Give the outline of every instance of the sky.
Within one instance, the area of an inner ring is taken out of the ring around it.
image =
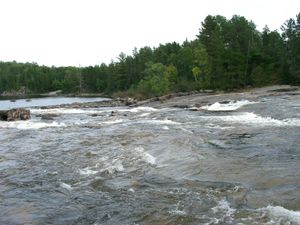
[[[234,15],[241,15],[254,22],[260,31],[266,25],[272,30],[280,30],[281,25],[289,18],[295,18],[300,11],[300,0],[294,0],[204,0],[25,0],[0,0],[0,61],[35,62],[41,65],[53,66],[80,66],[99,65],[103,63],[109,63],[113,60],[117,60],[118,55],[122,52],[130,55],[135,47],[140,48],[146,46],[155,47],[161,44],[174,41],[181,43],[185,40],[195,40],[202,22],[207,15],[222,15],[229,19]]]

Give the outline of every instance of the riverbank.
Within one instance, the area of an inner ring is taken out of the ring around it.
[[[233,101],[237,101],[241,100],[246,99],[250,101],[256,101],[258,98],[272,96],[279,96],[286,95],[292,97],[300,97],[300,86],[280,85],[276,85],[274,86],[269,86],[260,88],[256,88],[235,92],[223,93],[225,92],[201,93],[193,93],[188,95],[180,96],[170,96],[172,97],[165,96],[158,98],[157,101],[143,101],[138,103],[138,105],[145,105],[158,108],[171,107],[188,108],[195,107],[199,107],[212,104],[216,102]]]
[[[175,93],[159,97],[148,99],[142,101],[138,101],[134,99],[130,98],[114,98],[114,99],[96,102],[78,103],[56,105],[41,107],[45,109],[56,108],[94,108],[107,107],[128,106],[132,107],[141,106],[148,106],[156,108],[176,107],[177,108],[191,108],[196,107],[198,108],[203,106],[212,104],[216,102],[237,101],[241,100],[246,99],[250,101],[256,101],[258,98],[272,96],[279,96],[286,95],[292,98],[298,98],[300,95],[300,86],[280,85],[274,85],[260,88],[256,88],[240,91],[227,93],[223,92],[204,91],[200,92]]]

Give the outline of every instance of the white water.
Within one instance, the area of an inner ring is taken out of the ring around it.
[[[145,116],[149,115],[149,112],[156,112],[159,110],[151,107],[136,107],[134,108],[108,108],[110,109],[105,108],[93,109],[94,110],[88,109],[75,109],[65,108],[45,109],[36,109],[34,108],[30,109],[31,113],[36,114],[88,114],[107,113],[113,111],[116,113],[120,112],[139,113],[144,113],[139,116]]]
[[[55,121],[51,123],[39,122],[35,122],[31,120],[27,120],[29,121],[16,121],[12,122],[0,121],[0,128],[13,128],[21,130],[38,129],[56,127],[66,127],[66,125],[65,123],[61,123],[55,122]]]
[[[296,224],[300,224],[300,211],[297,211],[289,210],[283,207],[279,206],[271,206],[269,205],[268,207],[262,208],[257,211],[260,211],[266,213],[273,221],[279,224],[284,224],[282,223],[290,224],[289,222],[295,223]]]
[[[61,108],[58,108],[54,109],[30,109],[30,112],[33,114],[90,114],[99,113],[99,110],[93,110],[75,109]]]
[[[81,169],[79,169],[80,176],[81,175],[87,175],[85,176],[93,175],[97,173],[98,173],[98,171],[92,170],[88,167],[87,168]]]
[[[241,113],[237,113],[232,115],[218,116],[203,116],[202,118],[206,120],[206,119],[216,121],[232,122],[233,123],[245,124],[261,126],[300,126],[300,120],[295,118],[280,120],[269,117],[263,117],[252,112],[245,112]]]
[[[111,120],[105,121],[100,124],[103,124],[109,125],[122,123],[125,121],[122,119],[118,119],[114,120]]]
[[[236,209],[232,208],[229,203],[229,202],[225,200],[227,199],[223,199],[219,201],[217,206],[213,207],[212,210],[214,213],[215,214],[222,214],[221,219],[218,219],[220,222],[225,220],[226,219],[230,221],[234,220],[233,219],[233,217],[232,217],[236,211]]]
[[[207,110],[210,111],[234,111],[246,105],[258,103],[256,102],[251,102],[247,100],[243,100],[239,101],[231,101],[228,103],[224,104],[217,102],[211,105],[209,105],[201,107],[201,109]]]
[[[82,109],[34,110],[30,121],[0,122],[0,169],[3,176],[0,187],[1,204],[0,224],[18,224],[13,219],[21,214],[27,206],[32,220],[27,223],[42,224],[171,224],[257,224],[266,225],[289,224],[299,224],[300,212],[289,209],[298,210],[299,197],[299,150],[299,111],[291,106],[299,100],[292,102],[273,98],[267,102],[250,105],[239,112],[223,112],[193,111],[178,109],[129,108],[125,107],[112,108]],[[62,114],[51,121],[46,121],[37,115],[49,113]],[[115,111],[116,115],[111,117],[111,111]],[[267,206],[275,203],[279,206]],[[92,112],[98,115],[91,116]]]
[[[181,123],[167,119],[162,120],[154,119],[145,119],[143,120],[139,120],[138,123],[150,124],[159,125],[177,125],[181,124]]]
[[[101,171],[100,169],[100,172],[107,172],[109,174],[113,174],[119,172],[121,172],[125,170],[123,164],[122,165],[122,160],[118,158],[117,158],[115,159],[114,159],[110,162],[104,162],[104,166],[103,164]]]
[[[72,186],[63,182],[61,182],[60,186],[63,188],[68,190],[72,190],[74,188]]]
[[[140,146],[138,148],[137,146],[134,150],[136,154],[136,156],[140,158],[140,160],[141,160],[152,165],[156,165],[156,158],[150,154],[146,152],[144,148]]]

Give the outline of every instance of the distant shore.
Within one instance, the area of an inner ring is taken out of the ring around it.
[[[258,98],[272,96],[279,96],[286,95],[292,98],[300,98],[300,86],[280,85],[275,85],[259,88],[253,88],[251,89],[225,93],[226,92],[215,92],[211,91],[179,93],[175,93],[158,97],[153,98],[140,101],[130,98],[114,98],[110,100],[101,101],[97,102],[77,103],[58,105],[49,106],[41,107],[46,109],[55,108],[93,108],[108,107],[127,106],[131,107],[144,106],[148,106],[156,108],[164,108],[169,107],[186,108],[199,107],[212,104],[216,102],[232,101],[236,101],[246,99],[252,101],[256,101]]]

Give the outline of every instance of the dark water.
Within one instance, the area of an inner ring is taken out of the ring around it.
[[[97,97],[93,98],[73,97],[45,97],[41,98],[36,98],[24,99],[4,100],[0,100],[0,110],[4,110],[9,109],[20,107],[25,107],[44,106],[58,105],[65,104],[69,104],[77,102],[92,102],[106,100],[105,98],[101,98]]]
[[[155,109],[146,107],[132,108],[72,109],[32,110],[32,120],[23,122],[0,122],[0,224],[150,224],[300,224],[300,99],[283,97],[261,98],[256,103],[244,101],[226,105],[213,105],[212,110],[192,111],[181,109]],[[60,114],[52,121],[42,121],[38,114],[55,113]],[[117,111],[116,116],[111,116],[111,110]]]

